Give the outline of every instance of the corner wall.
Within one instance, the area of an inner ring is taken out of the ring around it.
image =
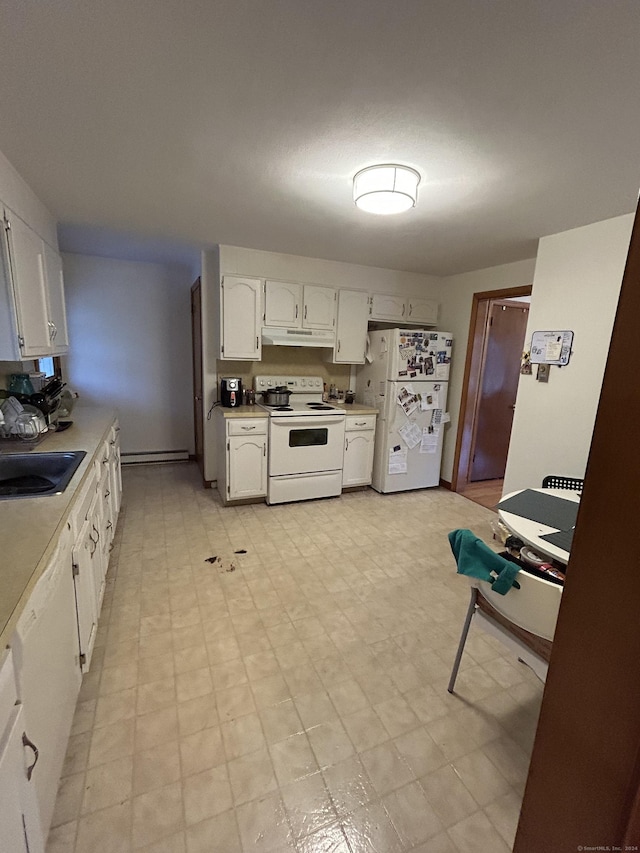
[[[519,385],[504,486],[505,493],[519,489],[538,486],[546,474],[563,474],[576,477],[584,477],[595,417],[633,222],[633,213],[541,239],[537,256],[526,338],[529,342],[534,330],[574,330],[573,351],[569,365],[561,368],[551,366],[548,384],[536,382],[534,365],[532,376],[522,376]],[[629,365],[631,382],[635,366]]]

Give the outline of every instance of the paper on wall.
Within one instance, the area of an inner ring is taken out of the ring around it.
[[[435,379],[447,379],[449,370],[449,365],[445,363],[437,363],[435,367]]]
[[[443,416],[443,412],[441,408],[436,408],[438,409],[434,409],[432,419],[432,424],[438,426],[442,423]]]
[[[388,471],[389,475],[407,473],[407,458],[408,450],[398,445],[389,449],[389,456]]]
[[[421,428],[414,421],[407,421],[397,430],[410,450],[416,447],[421,442],[422,434]]]

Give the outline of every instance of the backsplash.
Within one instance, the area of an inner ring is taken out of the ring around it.
[[[27,373],[35,371],[35,364],[33,361],[19,362],[14,362],[2,361],[0,364],[0,389],[8,389],[11,375],[15,373]]]
[[[335,384],[336,388],[345,391],[349,389],[351,366],[330,363],[322,360],[319,350],[311,348],[297,347],[264,346],[262,350],[262,361],[254,362],[217,360],[217,377],[240,377],[244,387],[252,387],[253,377],[257,375],[283,375],[287,374],[305,376],[313,375],[321,376],[327,385]]]

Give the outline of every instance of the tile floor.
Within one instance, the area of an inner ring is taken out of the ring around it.
[[[370,853],[502,853],[512,846],[542,691],[536,678],[484,633],[470,634],[454,697],[445,690],[467,603],[467,584],[457,576],[445,533],[465,525],[489,539],[492,511],[441,489],[385,496],[366,489],[337,498],[269,508],[263,504],[223,509],[215,492],[202,490],[194,464],[125,468],[124,498],[92,666],[82,685],[46,853]]]

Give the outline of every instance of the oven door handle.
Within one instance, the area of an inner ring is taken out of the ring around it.
[[[346,415],[328,416],[323,416],[315,417],[311,415],[307,415],[286,417],[276,417],[272,415],[270,421],[272,426],[284,427],[303,426],[309,428],[314,428],[336,424],[345,424]]]

